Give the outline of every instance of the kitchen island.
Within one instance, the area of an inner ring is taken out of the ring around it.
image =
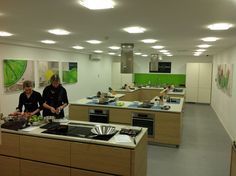
[[[119,100],[130,101],[142,101],[151,100],[153,97],[158,96],[160,96],[163,91],[165,95],[173,97],[177,97],[184,98],[185,96],[185,88],[175,88],[170,90],[162,88],[163,87],[139,87],[141,88],[134,87],[134,88],[129,90],[123,89],[119,89],[114,92],[117,92],[119,94],[126,94]]]
[[[69,108],[69,115],[72,120],[91,121],[92,112],[102,112],[101,114],[97,114],[96,118],[102,117],[103,119],[106,115],[107,123],[111,123],[127,125],[142,126],[143,123],[148,129],[148,139],[149,143],[158,143],[169,144],[179,146],[181,142],[182,128],[182,112],[183,108],[184,98],[178,98],[178,102],[165,102],[163,106],[158,105],[154,105],[150,108],[140,107],[141,102],[126,101],[121,101],[123,105],[119,106],[114,102],[109,103],[104,105],[102,104],[94,103],[91,99],[84,98],[70,103]],[[119,100],[123,100],[121,95]],[[151,99],[156,99],[154,95]],[[162,107],[170,107],[167,109]]]
[[[142,176],[146,176],[147,156],[147,129],[143,128],[135,138],[135,142],[132,140],[121,140],[122,135],[119,134],[120,129],[124,128],[129,129],[138,129],[133,127],[112,124],[108,124],[116,128],[117,132],[108,140],[103,140],[96,138],[88,138],[64,135],[45,133],[45,129],[37,127],[33,128],[26,133],[27,129],[17,131],[2,129],[2,145],[0,145],[0,176],[79,176],[108,176],[113,175]],[[69,123],[61,125],[74,126],[72,127],[90,126],[99,125],[96,123],[73,121]]]

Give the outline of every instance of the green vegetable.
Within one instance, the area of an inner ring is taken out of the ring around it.
[[[44,118],[41,116],[34,115],[28,120],[31,122],[38,122],[43,120]]]

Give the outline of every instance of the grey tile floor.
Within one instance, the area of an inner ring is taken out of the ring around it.
[[[173,148],[160,146],[150,145],[148,147],[148,164],[147,175],[150,176],[229,176],[230,166],[231,143],[230,139],[225,130],[221,124],[212,108],[208,105],[190,104],[186,104],[185,106],[183,118],[183,127],[182,142],[179,148]]]

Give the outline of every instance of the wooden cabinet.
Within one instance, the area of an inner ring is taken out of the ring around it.
[[[122,101],[140,101],[140,90],[136,90],[132,92],[126,92],[124,96],[119,99]]]
[[[211,96],[212,70],[212,63],[188,63],[186,67],[186,102],[191,102],[206,103],[210,103]]]
[[[110,173],[118,175],[130,175],[131,167],[131,151],[128,149],[106,146],[90,144],[76,143],[71,143],[71,166],[74,168],[82,168],[87,170],[98,171],[96,172]]]
[[[71,165],[70,164],[70,142],[59,140],[48,139],[44,138],[36,137],[24,136],[20,136],[20,156],[25,159],[36,160],[34,161],[39,161],[56,164],[67,166]]]
[[[2,144],[0,146],[0,154],[4,154],[5,155],[18,157],[19,155],[19,135],[15,134],[12,134],[3,132],[2,135]]]
[[[175,145],[179,145],[181,141],[181,134],[182,130],[181,123],[181,114],[179,113],[172,113],[158,112],[156,116],[156,122],[155,135],[155,139],[160,143],[171,144]]]
[[[230,176],[236,176],[236,150],[234,146],[232,147],[231,156],[231,163]]]
[[[77,169],[71,169],[71,176],[112,176],[112,175],[104,173],[101,173],[89,171]]]
[[[140,95],[140,101],[149,101],[153,99],[154,97],[159,96],[161,89],[141,89],[140,92],[141,90]]]
[[[70,120],[78,120],[85,121],[89,121],[88,110],[88,106],[81,106],[73,105],[69,105],[69,114]]]
[[[131,123],[131,110],[126,110],[118,109],[112,108],[114,109],[110,109],[110,113],[109,120],[110,123],[115,123],[124,124],[131,125],[132,121]]]
[[[20,176],[70,176],[70,168],[66,167],[59,166],[48,164],[37,162],[25,160],[21,160],[20,162],[21,168],[20,172]]]
[[[18,159],[11,157],[1,156],[0,154],[0,175],[3,176],[20,176],[20,163],[19,159]]]

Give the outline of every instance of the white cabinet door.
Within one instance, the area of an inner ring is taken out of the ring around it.
[[[199,67],[199,63],[187,63],[186,68],[186,102],[197,102],[198,92],[198,77]]]
[[[212,64],[210,63],[200,63],[199,66],[199,87],[202,88],[211,88],[212,76]]]
[[[186,70],[186,85],[187,89],[189,87],[197,87],[198,85],[198,78],[199,74],[198,76],[199,68],[199,63],[187,63]]]
[[[186,102],[197,102],[198,94],[198,87],[190,87],[186,88]]]
[[[197,102],[200,103],[210,103],[211,99],[211,89],[209,88],[198,88],[198,97]]]

